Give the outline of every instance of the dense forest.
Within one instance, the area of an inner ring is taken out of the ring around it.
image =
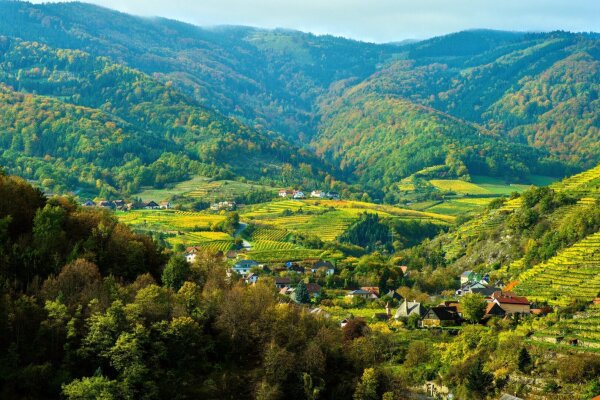
[[[287,398],[349,398],[364,368],[373,365],[373,360],[362,359],[361,345],[349,353],[344,347],[343,333],[337,325],[310,315],[301,308],[279,303],[271,280],[250,288],[227,279],[222,259],[207,253],[191,267],[182,259],[168,254],[148,238],[134,234],[107,212],[79,208],[70,198],[47,198],[20,178],[0,175],[0,397],[5,398],[56,398],[60,395],[70,399],[95,398],[113,399],[200,398],[276,398],[284,392]]]
[[[49,189],[64,192],[81,188],[98,191],[104,196],[116,196],[120,193],[132,194],[142,186],[162,187],[166,183],[181,181],[196,174],[222,179],[238,175],[267,182],[271,179],[281,184],[321,181],[325,176],[323,163],[307,152],[297,148],[273,133],[260,133],[237,122],[200,106],[194,101],[172,88],[170,82],[163,84],[141,73],[79,51],[55,50],[36,42],[30,43],[4,37],[1,45],[0,74],[3,98],[0,142],[5,150],[1,159],[8,169],[30,179],[36,179]]]

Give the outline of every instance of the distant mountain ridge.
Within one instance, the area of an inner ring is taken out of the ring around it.
[[[165,88],[175,99],[227,123],[203,147],[211,151],[190,151],[199,139],[166,134],[195,161],[212,164],[212,174],[231,174],[253,179],[260,177],[287,184],[330,185],[332,175],[375,193],[377,198],[393,191],[399,180],[411,175],[416,169],[441,165],[456,177],[468,178],[469,174],[482,173],[514,180],[527,180],[530,173],[564,176],[594,165],[600,160],[599,84],[600,46],[597,34],[503,32],[490,30],[471,30],[402,45],[365,43],[331,36],[318,36],[290,30],[266,30],[244,27],[203,28],[163,18],[142,18],[79,2],[34,5],[26,2],[3,2],[0,12],[0,34],[10,44],[15,40],[43,43],[58,53],[66,51],[84,52],[93,58],[106,57],[116,69],[124,67],[139,71],[152,86]],[[119,91],[94,98],[89,91],[85,101],[76,97],[69,71],[38,54],[36,61],[18,66],[11,58],[2,67],[2,82],[17,91],[55,97],[61,101],[108,111],[105,102],[134,105],[135,79]],[[132,110],[143,124],[158,122],[151,131],[170,132],[174,114],[170,118],[156,96]],[[238,129],[251,137],[252,145],[230,147],[237,140],[229,134]],[[32,80],[29,69],[35,64],[42,72],[47,61],[46,74]],[[12,167],[20,152],[4,155],[10,171],[21,173]],[[291,174],[280,169],[286,163],[292,166],[296,178],[280,178]],[[130,123],[130,111],[114,114]],[[181,179],[175,173],[167,181]],[[55,67],[61,80],[55,81]],[[87,90],[97,90],[94,82]],[[18,81],[25,76],[28,84]]]

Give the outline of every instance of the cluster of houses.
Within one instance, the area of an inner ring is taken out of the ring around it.
[[[227,272],[227,276],[237,275],[248,284],[254,284],[264,275],[275,276],[275,285],[281,294],[291,296],[295,289],[295,285],[290,277],[279,277],[278,274],[282,272],[294,273],[300,275],[322,273],[327,276],[335,274],[335,267],[331,262],[322,260],[316,260],[306,265],[306,267],[294,262],[287,262],[284,264],[276,267],[258,263],[257,261],[246,259],[238,259],[239,252],[232,250],[222,254],[223,257],[229,260],[236,260],[234,265]],[[196,246],[186,248],[185,257],[189,263],[195,262],[197,255],[202,251],[201,247]],[[321,294],[321,287],[315,283],[306,284],[309,293],[313,298]]]
[[[492,284],[491,285],[489,275],[477,273],[473,271],[466,271],[461,274],[460,279],[461,287],[456,292],[456,296],[462,296],[468,294],[480,294],[485,297],[489,297],[493,293],[502,289],[505,285],[503,281],[499,280]]]
[[[337,192],[327,192],[319,190],[313,190],[310,194],[311,199],[312,198],[326,199],[333,200],[338,200],[341,198]],[[298,190],[283,189],[279,191],[279,197],[285,198],[300,199],[304,199],[308,196],[302,191]]]
[[[424,328],[431,328],[457,326],[463,322],[462,310],[460,302],[456,301],[446,301],[436,306],[427,309],[422,303],[404,299],[393,314],[393,318],[397,320],[415,316],[419,318],[420,326]],[[505,292],[500,290],[493,293],[486,299],[486,307],[482,322],[485,322],[493,317],[502,318],[517,315],[528,315],[532,313],[537,313],[537,309],[532,309],[531,304],[525,297],[518,296],[511,292]],[[388,305],[386,309],[387,318],[392,318],[392,313]]]
[[[88,200],[81,204],[85,207],[95,207],[113,210],[130,211],[130,210],[141,209],[151,210],[160,209],[172,209],[172,203],[168,201],[162,201],[158,203],[152,200],[147,202],[127,202],[123,200],[105,200],[93,202],[92,200]]]
[[[433,307],[427,308],[421,303],[404,299],[394,290],[390,290],[386,293],[380,293],[379,287],[362,287],[347,292],[346,297],[351,299],[358,298],[368,300],[384,299],[388,301],[385,314],[376,314],[377,319],[386,320],[392,318],[398,320],[417,316],[420,326],[424,328],[449,327],[460,325],[463,321],[462,309],[460,301],[445,301]],[[298,280],[290,277],[295,273],[299,275],[322,273],[328,276],[336,273],[332,262],[320,260],[301,265],[294,262],[288,262],[282,265],[270,267],[253,260],[239,259],[236,250],[221,254],[226,258],[235,261],[234,265],[227,271],[228,276],[238,276],[248,284],[254,284],[265,275],[274,276],[275,285],[280,294],[292,297],[296,286],[294,282]],[[460,296],[470,293],[480,293],[486,301],[486,309],[481,322],[486,322],[493,317],[500,318],[510,317],[516,315],[544,314],[552,310],[534,308],[526,297],[518,296],[511,292],[502,290],[502,281],[490,286],[488,276],[466,271],[461,277],[461,289],[456,293]],[[188,247],[185,254],[186,260],[191,263],[195,261],[197,254],[202,250],[198,247]],[[311,297],[318,297],[321,293],[321,287],[315,283],[308,283],[306,286]],[[394,300],[399,301],[400,305],[393,313],[388,304]],[[278,276],[283,272],[288,272],[287,276]]]
[[[231,211],[236,210],[237,206],[236,202],[232,201],[223,201],[219,202],[212,203],[209,208],[213,211],[223,211],[221,210],[227,211]]]

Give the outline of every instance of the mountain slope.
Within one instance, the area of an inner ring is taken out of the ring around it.
[[[479,124],[511,141],[523,143],[549,151],[556,158],[570,162],[574,165],[591,167],[600,160],[600,137],[598,117],[600,110],[598,95],[600,88],[600,45],[596,36],[559,32],[544,34],[517,34],[473,31],[449,35],[406,46],[403,59],[389,63],[363,82],[348,90],[357,90],[367,93],[398,96],[431,107],[459,118]]]
[[[230,171],[250,178],[265,177],[289,184],[293,180],[276,177],[283,169],[264,167],[289,162],[302,176],[293,181],[311,184],[336,171],[311,155],[310,147],[328,160],[342,164],[347,182],[363,184],[374,198],[385,198],[397,181],[423,168],[441,168],[446,176],[468,179],[469,173],[481,173],[524,181],[531,172],[561,177],[595,165],[600,160],[598,106],[600,41],[597,35],[560,32],[533,34],[480,30],[461,32],[405,45],[377,45],[327,36],[317,36],[294,31],[228,27],[207,29],[161,18],[141,18],[82,3],[32,4],[24,2],[3,2],[0,12],[0,35],[43,43],[55,49],[72,49],[71,57],[81,51],[114,66],[131,68],[162,89],[147,91],[132,85],[111,92],[111,79],[122,72],[108,73],[98,97],[96,83],[88,85],[68,63],[45,65],[46,57],[24,63],[11,58],[4,66],[3,82],[23,91],[54,96],[71,103],[105,111],[145,130],[162,132],[191,158],[207,164],[215,160],[226,176]],[[189,109],[181,109],[182,101],[221,122],[211,134],[208,126],[191,122]],[[26,68],[39,68],[43,75],[36,77]],[[287,142],[309,148],[301,151]],[[234,116],[240,123],[222,117]],[[85,92],[77,96],[80,85]]]
[[[393,189],[400,180],[428,167],[438,165],[444,166],[445,175],[469,180],[469,174],[499,176],[513,180],[524,179],[531,173],[545,172],[542,160],[547,154],[523,145],[512,143],[497,135],[493,135],[480,127],[430,108],[391,96],[380,96],[362,88],[353,87],[340,97],[322,106],[323,114],[320,132],[313,142],[317,154],[331,158],[350,174],[356,175],[360,183],[373,188],[383,188],[388,191]]]

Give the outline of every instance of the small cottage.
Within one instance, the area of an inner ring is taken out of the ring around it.
[[[455,307],[437,306],[438,307],[433,307],[427,312],[423,318],[421,323],[422,327],[431,328],[438,327],[451,326],[455,326],[460,324],[460,317],[459,317]]]

